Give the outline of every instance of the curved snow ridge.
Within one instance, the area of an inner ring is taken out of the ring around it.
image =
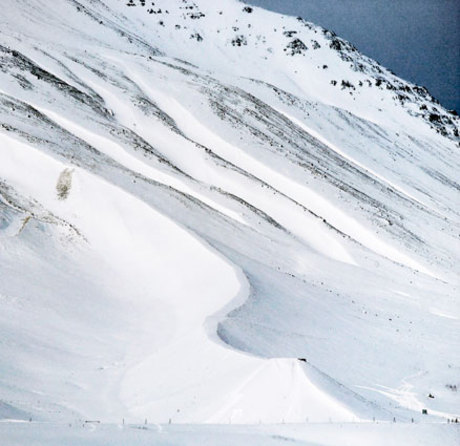
[[[235,388],[226,394],[226,405],[207,421],[211,423],[258,423],[278,423],[288,422],[292,423],[336,421],[359,421],[358,417],[333,397],[323,391],[309,380],[301,361],[290,358],[265,359],[259,366],[254,367],[254,371]],[[277,412],[272,412],[272,407],[277,407]],[[271,390],[267,394],[267,389]]]
[[[165,412],[163,395],[159,398],[162,402],[158,410],[155,410],[157,396],[153,395],[141,402],[132,395],[140,392],[150,395],[148,382],[144,383],[143,376],[169,389],[174,389],[175,382],[182,382],[185,388],[194,388],[197,382],[207,379],[201,368],[197,381],[187,372],[186,376],[176,376],[168,371],[175,366],[162,358],[161,352],[148,359],[143,357],[140,362],[129,366],[121,382],[122,390],[122,400],[132,413],[140,417],[147,411],[149,417],[165,422],[170,418],[183,422],[202,422],[217,423],[230,421],[236,423],[254,423],[261,420],[265,422],[302,422],[306,419],[313,421],[326,421],[330,419],[346,421],[356,419],[353,413],[311,383],[296,359],[258,359],[232,349],[234,357],[224,354],[227,371],[224,373],[240,376],[244,383],[232,382],[229,390],[224,383],[221,390],[225,395],[221,400],[224,407],[219,409],[218,413],[205,420],[188,410],[189,400],[182,403],[182,414]],[[192,191],[178,180],[149,166],[126,152],[122,147],[107,138],[97,135],[50,110],[38,109],[59,125],[132,170],[194,196],[214,208],[241,222],[239,215],[233,215],[226,209]],[[217,325],[230,311],[244,303],[249,293],[248,285],[241,285],[240,291],[228,302],[223,303],[218,312],[210,316],[207,308],[200,302],[193,302],[203,313],[203,323],[208,337],[226,349],[233,348],[225,343],[217,336]],[[186,353],[193,355],[191,361],[200,363],[200,356],[195,351],[197,346],[214,354],[202,359],[211,365],[221,360],[221,354],[205,346],[207,339],[202,337],[191,344],[187,335],[187,341],[177,352],[176,358],[186,358]],[[156,377],[155,372],[158,363],[163,363],[162,370],[167,371],[168,381],[159,371],[160,377]],[[268,386],[269,382],[290,383],[288,388],[278,385],[274,387]],[[240,283],[247,283],[245,276],[241,272],[238,274]],[[268,399],[271,403],[267,403],[267,388],[275,389]],[[144,390],[132,390],[142,383]],[[263,401],[259,408],[254,401]],[[180,308],[171,311],[180,312],[184,310]],[[116,112],[118,116],[119,108],[115,107]],[[250,373],[249,379],[243,377]],[[209,365],[209,370],[216,371]]]
[[[263,359],[233,350],[209,337],[209,316],[238,305],[247,297],[249,288],[243,274],[221,256],[194,236],[135,197],[79,168],[74,168],[71,187],[64,200],[56,196],[55,183],[67,166],[34,148],[2,135],[1,140],[7,150],[0,168],[0,175],[24,193],[33,197],[57,215],[77,226],[95,251],[120,274],[120,283],[114,284],[126,291],[128,301],[145,308],[144,319],[136,321],[140,328],[136,338],[128,340],[123,366],[119,367],[119,385],[107,390],[105,405],[118,398],[126,410],[125,417],[147,417],[158,422],[214,422],[256,423],[261,420],[265,422],[300,422],[308,418],[319,421],[336,420],[349,421],[353,419],[353,413],[309,382],[304,370],[296,359]],[[98,414],[102,409],[96,399],[77,409],[84,413]],[[29,172],[26,179],[22,172]]]

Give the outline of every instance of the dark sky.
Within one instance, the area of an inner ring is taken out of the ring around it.
[[[460,0],[243,0],[247,3],[295,16],[301,16],[307,20],[334,31],[340,36],[350,41],[363,53],[371,57],[403,78],[424,86],[446,107],[460,112]]]

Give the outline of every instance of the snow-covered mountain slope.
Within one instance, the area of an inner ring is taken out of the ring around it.
[[[459,284],[460,231],[458,118],[445,111],[424,89],[401,80],[332,34],[303,20],[278,15],[231,0],[122,1],[110,0],[17,0],[3,6],[0,21],[0,358],[0,418],[60,421],[81,417],[109,422],[147,418],[155,422],[258,423],[391,419],[403,420],[458,416]]]

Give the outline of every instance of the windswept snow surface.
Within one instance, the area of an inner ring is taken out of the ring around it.
[[[3,5],[0,21],[0,419],[35,420],[53,423],[84,419],[108,423],[149,421],[157,423],[279,423],[379,421],[442,421],[459,415],[459,299],[460,222],[458,118],[445,111],[424,89],[401,80],[328,31],[299,19],[281,16],[231,0],[131,1],[105,0],[19,0]]]

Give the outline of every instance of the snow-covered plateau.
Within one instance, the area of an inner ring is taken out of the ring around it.
[[[460,429],[449,421],[460,417],[460,196],[459,117],[443,108],[426,89],[404,81],[336,35],[301,18],[283,16],[233,0],[16,0],[1,2],[0,27],[0,421],[2,445],[104,444],[233,445],[237,444],[392,445],[457,444]]]

